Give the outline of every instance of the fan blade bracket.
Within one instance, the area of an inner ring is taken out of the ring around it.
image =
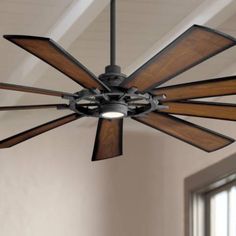
[[[70,106],[66,104],[59,104],[61,105],[57,105],[57,110],[66,110],[70,109]]]
[[[158,105],[157,110],[160,111],[165,111],[169,109],[169,105],[167,105],[161,104],[163,105]]]
[[[165,101],[166,97],[167,98],[165,94],[158,94],[160,95],[155,95],[154,98],[155,99],[159,101]]]
[[[64,94],[60,97],[63,99],[68,100],[79,98],[80,97],[76,94]]]

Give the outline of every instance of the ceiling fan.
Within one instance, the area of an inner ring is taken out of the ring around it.
[[[0,89],[12,90],[60,97],[67,100],[68,104],[55,104],[12,106],[0,107],[0,111],[53,108],[70,110],[74,113],[49,122],[0,141],[0,148],[8,148],[50,130],[83,117],[94,117],[99,118],[92,160],[97,161],[122,155],[123,118],[131,118],[208,152],[220,149],[232,143],[233,139],[173,116],[172,114],[236,121],[236,105],[198,101],[193,101],[192,99],[236,94],[236,80],[235,76],[163,87],[158,87],[178,75],[213,56],[235,45],[236,40],[232,37],[203,26],[194,25],[128,77],[121,73],[121,69],[116,63],[116,0],[111,0],[111,51],[110,64],[105,69],[105,73],[97,77],[50,38],[16,35],[3,35],[8,40],[44,61],[58,70],[83,87],[85,88],[78,92],[70,93],[4,83],[0,83]]]

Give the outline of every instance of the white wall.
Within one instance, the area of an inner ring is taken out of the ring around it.
[[[125,132],[125,155],[121,158],[94,163],[90,162],[95,133],[94,119],[87,121],[77,121],[37,137],[13,148],[0,151],[0,235],[9,236],[55,235],[59,236],[72,235],[100,236],[111,235],[154,235],[161,230],[155,227],[157,222],[161,222],[162,215],[159,211],[159,205],[161,194],[159,190],[161,183],[161,167],[160,162],[161,153],[160,149],[158,157],[155,152],[151,153],[147,150],[154,150],[158,141],[158,136],[142,134],[143,132],[139,129]],[[18,114],[16,118],[8,114],[2,127],[1,138],[14,133],[15,128],[20,126],[22,130],[27,127],[35,126],[37,122],[42,123],[53,117],[58,117],[58,113],[49,116],[45,111],[45,118],[40,111],[29,115]]]
[[[124,157],[94,163],[90,162],[95,132],[95,122],[92,118],[87,121],[80,120],[37,137],[13,148],[0,151],[0,235],[9,236],[47,236],[52,235],[63,236],[67,235],[74,236],[78,235],[95,236],[144,236],[167,236],[172,235],[183,236],[183,181],[185,177],[219,160],[235,151],[235,144],[222,151],[211,154],[207,154],[179,141],[169,137],[143,125],[130,120],[125,122],[124,146]],[[19,124],[22,130],[36,124],[59,116],[58,111],[49,116],[47,112],[40,111],[23,115],[18,114],[17,119],[8,114],[2,127],[3,132],[1,136],[10,135]],[[235,137],[236,126],[231,122],[220,122],[216,121],[211,123],[210,127]]]

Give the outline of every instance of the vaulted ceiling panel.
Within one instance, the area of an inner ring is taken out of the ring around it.
[[[55,23],[61,15],[70,4],[73,0],[61,0],[57,1],[51,0],[47,1],[43,0],[42,1],[30,0],[7,0],[5,1],[0,1],[0,35],[9,34],[15,34],[38,35],[45,35],[49,30]],[[0,69],[1,81],[5,81],[14,69],[28,56],[23,50],[16,47],[5,40],[1,35],[0,40],[0,54],[1,52],[0,61]]]

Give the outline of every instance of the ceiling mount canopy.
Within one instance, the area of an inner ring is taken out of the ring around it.
[[[192,116],[226,120],[236,120],[236,105],[194,101],[190,99],[236,94],[236,77],[234,76],[165,87],[158,87],[161,85],[193,67],[235,45],[236,41],[233,37],[203,26],[194,25],[184,32],[180,36],[129,76],[122,74],[121,68],[116,63],[116,0],[112,0],[110,12],[110,65],[106,66],[104,74],[96,76],[55,42],[49,38],[24,35],[3,35],[6,39],[47,63],[67,76],[85,89],[71,93],[4,83],[0,83],[0,89],[16,91],[61,97],[67,103],[54,104],[10,106],[0,107],[0,111],[54,108],[61,110],[72,110],[72,114],[49,122],[0,141],[0,148],[8,148],[27,140],[40,134],[81,118],[92,117],[99,118],[92,160],[94,161],[106,159],[122,155],[123,119],[129,118],[149,126],[201,149],[207,152],[215,151],[232,143],[233,139],[173,116],[172,114]]]

